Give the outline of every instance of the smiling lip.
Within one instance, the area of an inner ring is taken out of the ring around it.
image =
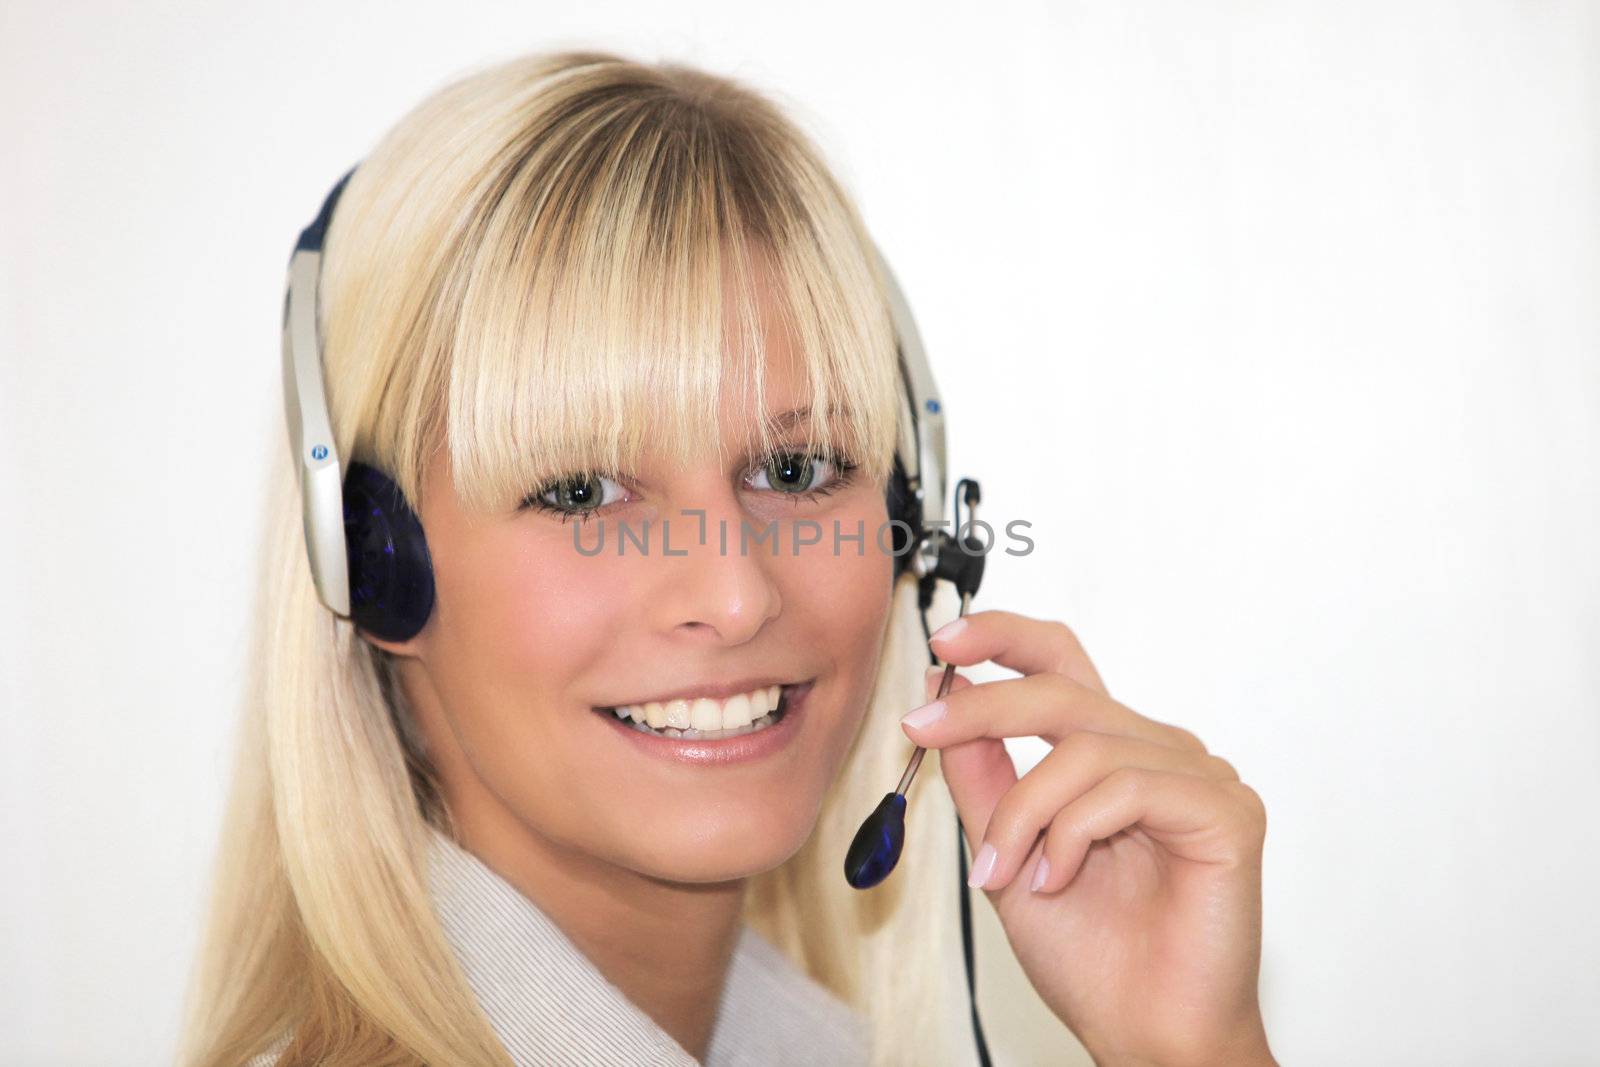
[[[708,683],[684,687],[665,694],[618,702],[613,704],[594,706],[598,708],[609,709],[631,705],[641,706],[651,702],[666,703],[673,700],[693,700],[701,697],[719,700],[775,685],[788,689],[798,683],[772,678],[767,678],[723,683]]]
[[[619,732],[628,744],[637,745],[640,752],[656,757],[697,766],[722,766],[754,761],[775,753],[786,747],[799,730],[805,705],[813,684],[809,681],[791,688],[785,685],[786,706],[783,716],[774,724],[755,732],[722,739],[692,739],[674,738],[643,732],[608,714],[609,728]]]

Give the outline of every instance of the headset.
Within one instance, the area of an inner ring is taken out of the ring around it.
[[[283,386],[289,438],[301,492],[305,542],[313,581],[321,602],[334,614],[381,639],[402,642],[419,633],[432,613],[435,595],[432,564],[421,523],[398,486],[384,472],[361,462],[342,465],[327,404],[320,332],[320,281],[324,242],[338,200],[356,168],[352,166],[327,194],[315,219],[300,232],[290,259],[283,316]],[[911,311],[880,249],[871,248],[883,280],[896,339],[902,390],[894,465],[886,491],[896,581],[908,568],[917,575],[919,607],[924,631],[937,580],[972,570],[970,553],[945,526],[946,468],[944,409]],[[963,949],[972,1026],[979,1064],[989,1067],[990,1060],[976,1006],[974,963],[964,837],[956,820]],[[969,505],[976,501],[977,484],[966,479]]]

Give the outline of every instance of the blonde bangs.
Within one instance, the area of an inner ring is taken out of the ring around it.
[[[409,287],[419,310],[386,321],[412,323],[388,351],[365,356],[387,365],[386,382],[351,386],[381,399],[353,431],[359,452],[394,475],[411,500],[420,501],[422,474],[433,448],[447,445],[457,494],[469,509],[500,512],[562,477],[587,473],[626,477],[650,458],[677,467],[709,453],[727,462],[718,411],[727,393],[752,400],[763,395],[773,331],[786,332],[810,417],[781,446],[836,453],[859,465],[862,477],[884,481],[892,464],[900,405],[892,326],[863,227],[809,143],[765,102],[732,83],[693,71],[583,55],[527,80],[525,106],[478,99],[469,89],[475,77],[504,86],[495,70],[466,79],[447,94],[458,113],[429,127],[457,131],[434,147],[398,132],[356,171],[348,197],[367,168],[384,171],[372,185],[426,191],[436,204],[458,205],[417,230],[411,258],[388,261],[389,272],[427,271]],[[779,430],[759,406],[743,450],[758,458],[779,447]],[[401,203],[364,216],[407,222]],[[366,247],[408,244],[391,235]],[[478,149],[462,144],[468,128]]]

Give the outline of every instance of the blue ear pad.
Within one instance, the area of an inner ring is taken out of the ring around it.
[[[350,585],[351,618],[358,627],[383,640],[405,641],[420,631],[431,613],[435,595],[431,559],[420,522],[397,487],[384,473],[362,463],[350,463],[343,483],[343,512]]]
[[[893,574],[896,580],[908,568],[921,532],[921,515],[916,501],[910,490],[908,479],[901,457],[897,453],[886,493],[888,519],[893,520],[898,519],[904,526],[896,524],[891,525],[894,560]]]

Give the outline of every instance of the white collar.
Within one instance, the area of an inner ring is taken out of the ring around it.
[[[598,970],[547,915],[489,867],[437,830],[432,830],[429,877],[436,910],[479,1003],[518,1067],[569,1064],[627,1063],[695,1067],[699,1063]],[[865,1065],[869,1058],[868,1021],[799,969],[747,924],[742,927],[722,996],[705,1067],[800,1067],[813,1064]]]

